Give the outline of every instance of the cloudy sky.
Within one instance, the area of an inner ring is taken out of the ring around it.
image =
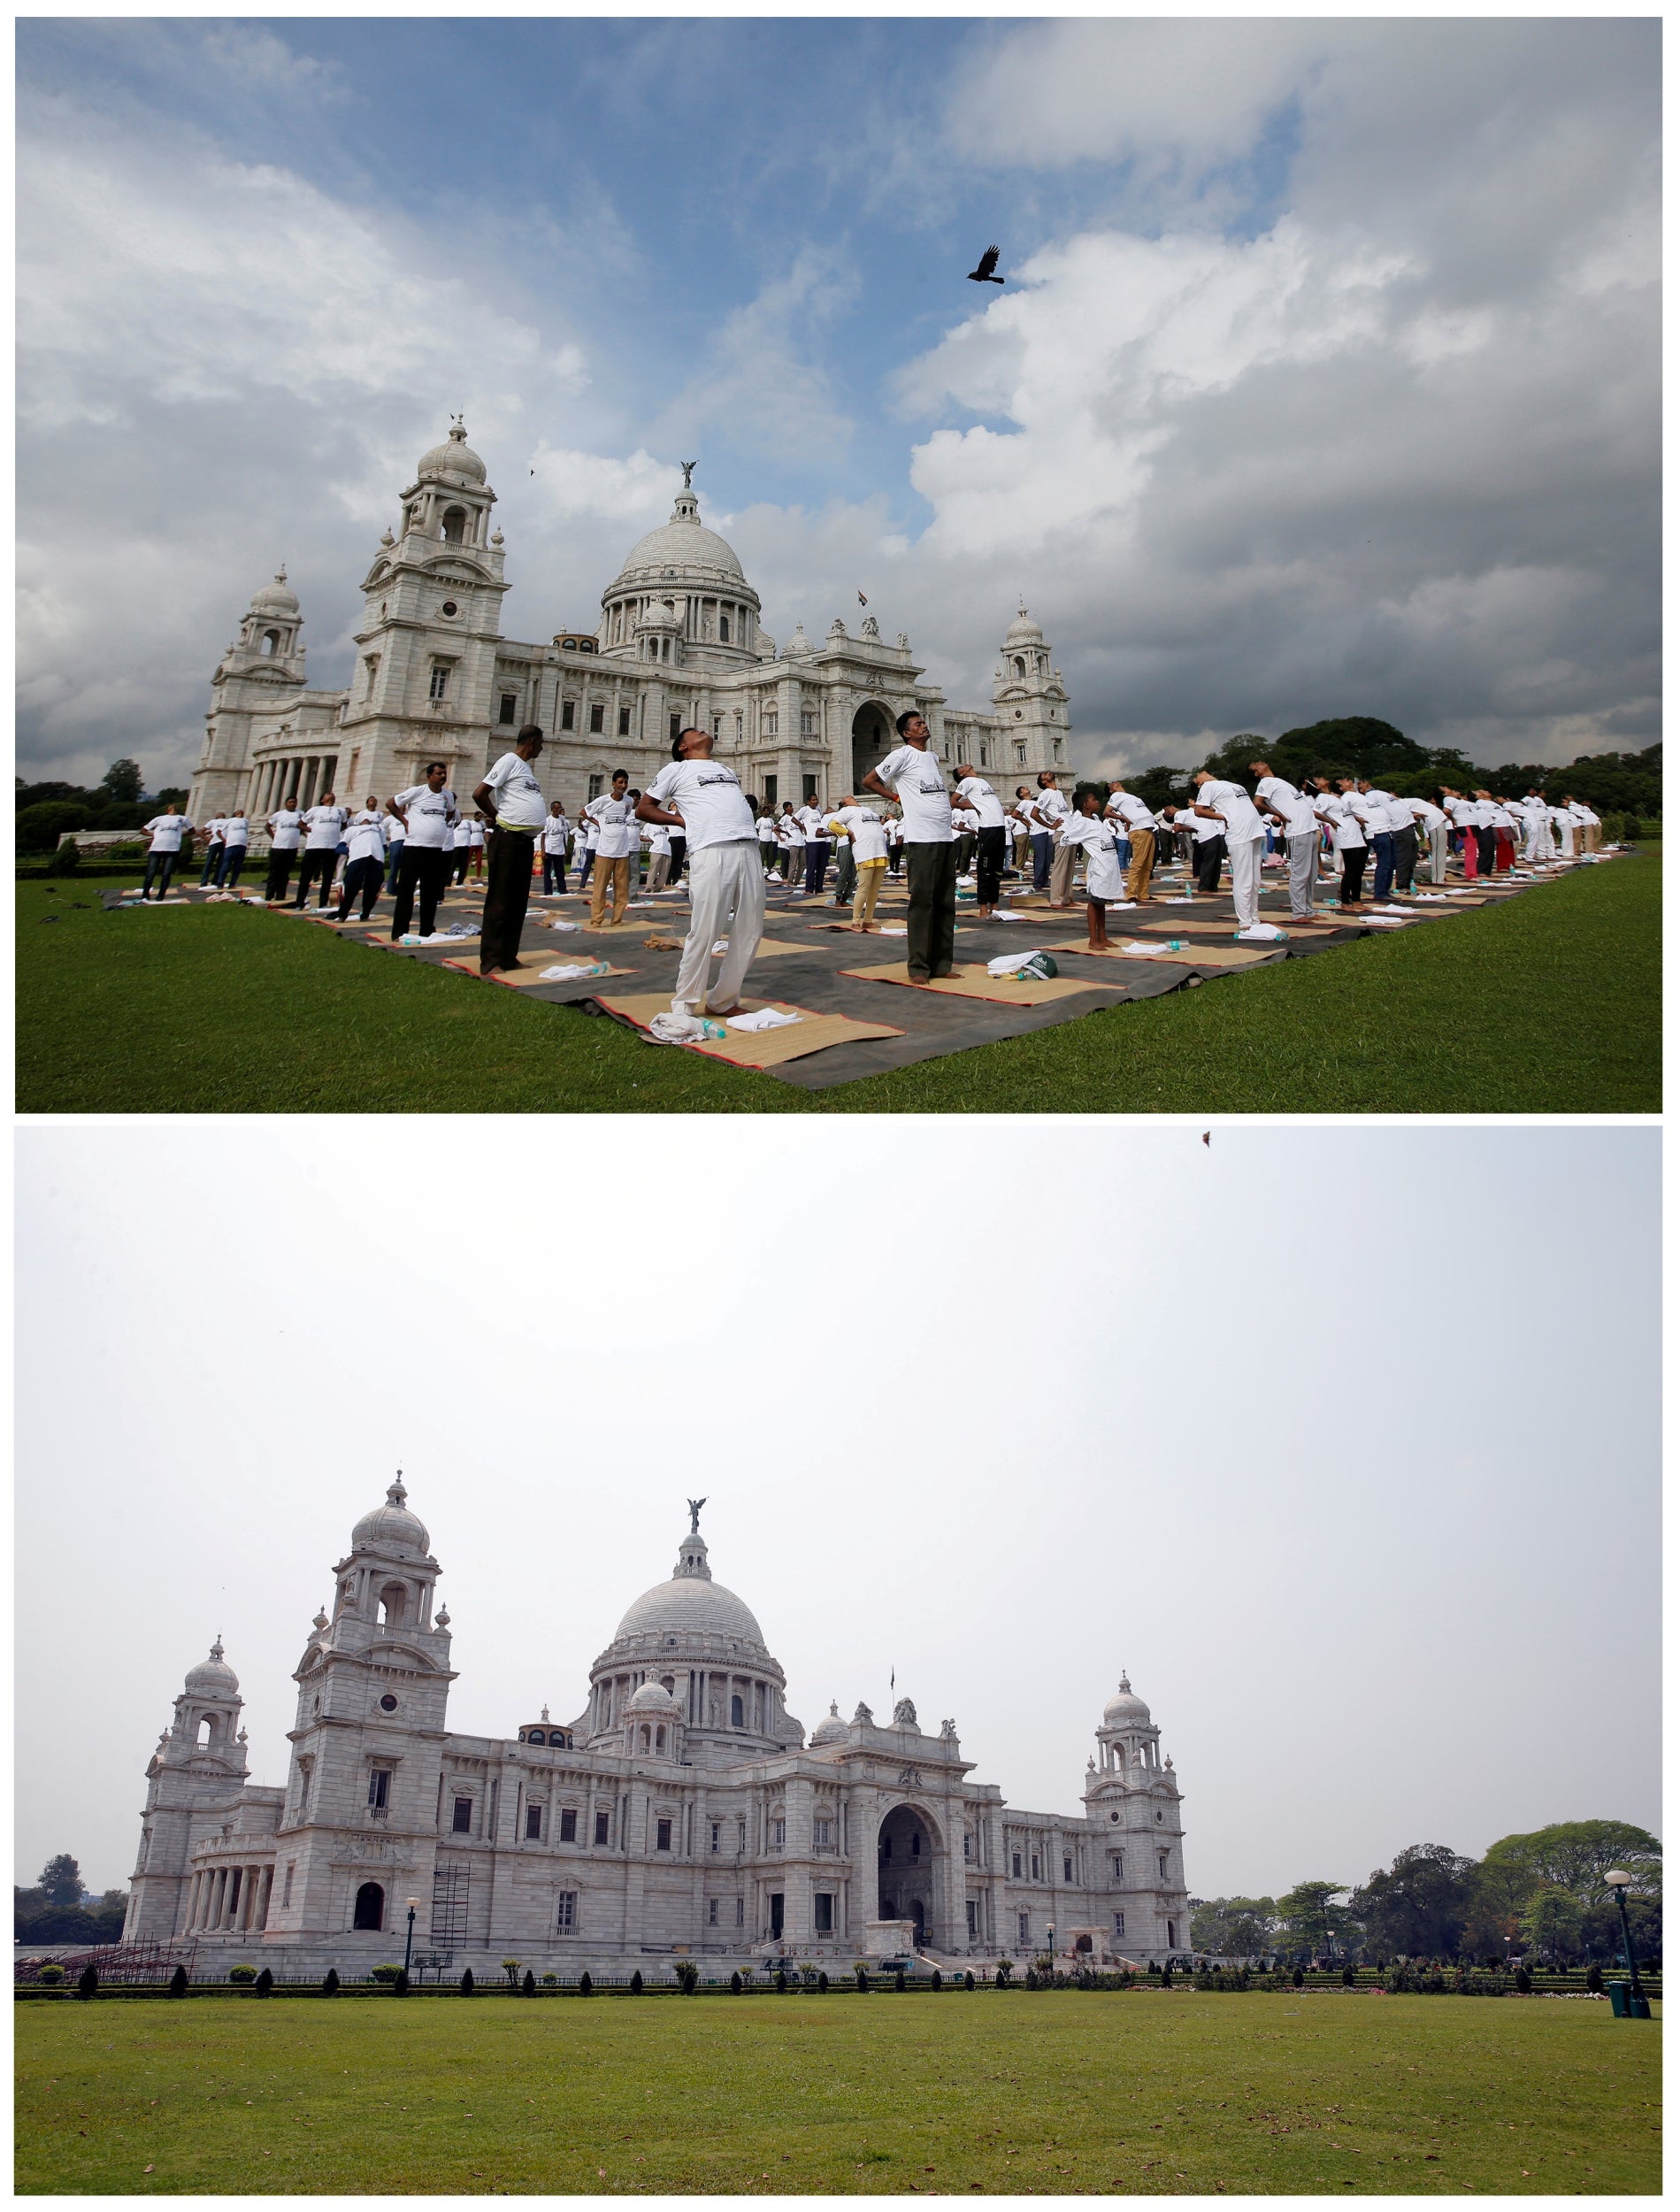
[[[303,599],[312,679],[347,680],[360,578],[418,455],[461,409],[503,503],[512,637],[588,622],[630,542],[668,513],[679,459],[697,456],[704,514],[738,546],[777,637],[855,613],[858,588],[959,703],[985,702],[1001,634],[1023,593],[1056,648],[1085,765],[1192,760],[1221,736],[1366,712],[1493,764],[1648,744],[1656,733],[1658,24],[1642,20],[823,22],[57,20],[20,26],[19,749],[27,772],[96,776],[116,752],[138,754],[155,787],[196,761],[209,675],[250,593],[284,558]],[[1010,281],[1000,291],[963,279],[992,239]]]
[[[754,1608],[808,1729],[837,1702],[890,1710],[889,1672],[930,1725],[955,1716],[966,1756],[1019,1808],[1073,1814],[1102,1707],[1124,1667],[1153,1709],[1184,1787],[1188,1879],[1196,1894],[1275,1892],[1303,1878],[1354,1881],[1420,1840],[1478,1853],[1502,1833],[1599,1815],[1660,1826],[1656,1131],[1232,1125],[1089,1127],[1002,1119],[941,1127],[935,1150],[803,1126],[448,1121],[37,1125],[20,1134],[18,1506],[18,1854],[24,1876],[67,1848],[98,1887],[131,1871],[147,1762],[185,1675],[220,1631],[243,1686],[254,1780],[284,1782],[296,1663],[353,1525],[401,1466],[442,1567],[454,1639],[453,1726],[496,1735],[584,1707],[589,1667],[633,1597],[671,1573],[688,1496],[702,1496],[713,1573]],[[1069,1171],[1054,1210],[1023,1202],[992,1218],[950,1195],[1031,1150]],[[772,1234],[759,1199],[799,1189],[817,1219]],[[514,1231],[457,1196],[464,1179],[516,1200]]]

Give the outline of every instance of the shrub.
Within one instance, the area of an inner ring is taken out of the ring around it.
[[[239,1985],[249,1985],[257,1980],[257,1968],[248,1963],[235,1964],[229,1971],[228,1979],[230,1983]]]
[[[65,1978],[65,1970],[56,1962],[49,1962],[39,1969],[37,1978],[39,1984],[49,1986],[61,1985]]]
[[[322,1996],[334,1997],[340,1992],[340,1978],[335,1969],[329,1968],[322,1984],[321,1990]]]
[[[1294,1968],[1292,1978],[1293,1986],[1298,1990],[1303,1986],[1304,1981],[1304,1975],[1303,1970],[1299,1965]]]
[[[692,1995],[697,1992],[700,1978],[698,1966],[694,1961],[683,1961],[679,1971],[684,1994]]]
[[[732,1972],[729,1985],[732,1993],[740,1994],[742,1990],[742,1978],[739,1970]]]
[[[553,1971],[545,1973],[541,1978],[542,1985],[547,1986],[557,1986],[558,1978]]]
[[[1630,814],[1623,814],[1620,820],[1619,842],[1629,843],[1636,842],[1640,834],[1640,821],[1638,816]],[[1607,819],[1606,827],[1610,826]]]
[[[1007,1959],[999,1961],[995,1973],[995,1985],[1001,1989],[1008,1988],[1013,1973],[1012,1962]]]
[[[388,1984],[394,1982],[403,1970],[395,1962],[380,1964],[372,1969],[368,1978],[370,1981],[380,1984]]]
[[[1023,1978],[1024,1988],[1036,1991],[1039,1985],[1039,1977],[1034,1965],[1029,1964],[1026,1969]]]
[[[184,1998],[188,1993],[188,1982],[185,1964],[177,1963],[168,1985],[168,1993],[173,1998]]]
[[[518,1958],[505,1957],[500,1962],[510,1989],[517,1987],[521,1963]]]
[[[578,1987],[578,1995],[587,1998],[591,1995],[593,1991],[593,1981],[588,1972],[586,1969],[580,1976]]]
[[[1342,1986],[1350,1988],[1354,1986],[1356,1978],[1354,1968],[1350,1965],[1344,1965],[1341,1974]]]
[[[1170,1960],[1163,1967],[1162,1978],[1162,1985],[1163,1988],[1170,1986],[1173,1979],[1173,1971]],[[1297,1979],[1298,1985],[1300,1978],[1298,1974]]]
[[[774,1978],[774,1988],[778,1993],[786,1993],[788,1987],[787,1978],[784,1968],[779,1964]]]
[[[633,1970],[629,1985],[630,1994],[640,1994],[643,1993],[643,1978],[640,1970]],[[679,1966],[677,1972],[679,1982],[683,1979],[682,1970]]]
[[[1602,1993],[1604,1989],[1603,1971],[1596,1961],[1587,1969],[1586,1985],[1589,1991],[1596,1994]]]
[[[856,1986],[860,1993],[867,1993],[871,1986],[869,1977],[864,1966],[860,1962],[855,1970]]]
[[[971,1992],[976,1988],[976,1979],[972,1970],[966,1970],[963,1976],[963,1984],[966,1990]]]
[[[894,1987],[897,1992],[903,1992],[906,1985],[906,1980],[905,1972],[902,1967],[899,1967],[894,1970]]]
[[[77,1997],[83,2001],[90,2000],[96,1993],[98,1985],[98,1976],[96,1969],[90,1962],[82,1970],[77,1980]]]
[[[50,853],[56,849],[61,833],[84,826],[89,810],[87,805],[61,801],[46,801],[21,809],[14,818],[14,836],[17,851],[29,853]]]
[[[259,1998],[267,1998],[272,1993],[274,1984],[274,1978],[271,1969],[265,1965],[257,1975],[255,1983],[255,1994]]]
[[[817,1977],[817,1987],[819,1993],[828,1993],[829,1988],[829,1978],[825,1970],[819,1970]]]
[[[939,1992],[942,1987],[942,1978],[940,1970],[936,1967],[933,1970],[932,1977],[932,1987],[934,1992]]]
[[[536,1983],[533,1970],[527,1969],[524,1974],[520,1986],[521,1993],[527,1998],[534,1996],[536,1989]]]
[[[464,1997],[473,1996],[475,1986],[474,1978],[470,1966],[463,1973],[460,1978],[459,1988],[460,1993]]]
[[[406,1997],[410,1988],[410,1976],[405,1969],[399,1969],[391,1985],[394,1994],[398,1997]]]
[[[58,844],[48,861],[44,872],[49,876],[58,877],[73,875],[80,864],[80,852],[73,837]]]

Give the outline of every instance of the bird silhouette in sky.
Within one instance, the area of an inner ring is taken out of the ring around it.
[[[1210,1148],[1210,1132],[1204,1133],[1201,1140],[1205,1146]]]
[[[982,255],[975,270],[968,273],[968,280],[991,281],[1003,286],[1005,280],[994,274],[1000,257],[1000,249],[995,243],[987,247]]]
[[[860,588],[857,593],[857,597],[860,604],[866,607],[868,603],[867,597]]]

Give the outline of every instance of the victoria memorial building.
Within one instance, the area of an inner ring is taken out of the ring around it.
[[[926,1728],[908,1696],[880,1719],[863,1703],[807,1729],[786,1709],[785,1676],[748,1603],[714,1579],[694,1509],[671,1575],[633,1600],[593,1665],[582,1709],[558,1723],[546,1710],[494,1738],[449,1729],[450,1614],[436,1602],[440,1566],[400,1479],[357,1525],[295,1667],[296,1708],[284,1785],[250,1783],[239,1683],[219,1642],[189,1671],[150,1761],[125,1941],[193,1942],[289,1972],[359,1971],[401,1955],[412,1905],[416,1950],[438,1966],[495,1970],[506,1953],[540,1971],[619,1973],[688,1955],[709,1974],[776,1955],[831,1965],[917,1952],[940,1962],[1032,1956],[1046,1948],[1138,1963],[1177,1958],[1189,1943],[1179,1788],[1148,1709],[1124,1680],[1101,1711],[1077,1815],[1019,1811],[965,1759],[954,1718]]]
[[[443,442],[424,454],[364,577],[355,672],[346,690],[311,689],[305,675],[301,605],[282,572],[254,596],[213,675],[203,752],[187,807],[196,822],[242,807],[257,825],[284,802],[306,807],[330,787],[353,804],[416,785],[431,759],[445,760],[457,794],[468,793],[525,723],[539,724],[549,741],[537,770],[547,797],[563,799],[572,816],[624,766],[635,789],[651,783],[681,726],[708,727],[743,786],[767,802],[836,803],[893,747],[895,716],[914,708],[928,720],[933,750],[948,767],[965,758],[1005,787],[1071,765],[1068,698],[1041,630],[1023,608],[1004,635],[989,710],[951,709],[916,662],[907,634],[886,643],[872,614],[852,636],[838,616],[818,642],[800,626],[782,646],[761,626],[761,602],[729,543],[702,524],[687,470],[669,521],[641,539],[602,596],[598,621],[558,629],[548,643],[511,641],[500,634],[505,550],[484,465],[456,421]]]

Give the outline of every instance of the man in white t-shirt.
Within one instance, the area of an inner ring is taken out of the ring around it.
[[[814,801],[809,801],[798,810],[797,818],[805,834],[803,856],[805,895],[814,898],[819,896],[825,881],[829,854],[829,842],[825,815]]]
[[[1402,872],[1403,851],[1396,869],[1396,890],[1409,893],[1413,887],[1413,870],[1419,849],[1417,842],[1420,836],[1428,840],[1430,880],[1433,885],[1446,881],[1446,818],[1443,810],[1428,799],[1414,798],[1398,802],[1410,816],[1412,826],[1413,864]]]
[[[635,803],[628,799],[628,772],[622,769],[613,772],[609,793],[588,802],[584,812],[597,831],[591,894],[591,927],[602,927],[609,897],[613,902],[610,926],[622,925],[630,897],[630,857],[639,850],[639,836],[634,819]]]
[[[547,804],[533,768],[546,744],[543,730],[533,723],[520,728],[512,749],[491,764],[472,795],[487,833],[488,871],[480,929],[479,975],[483,977],[516,970],[533,879],[536,841],[547,818]]]
[[[319,880],[318,908],[325,910],[336,872],[340,840],[349,819],[349,810],[336,804],[334,793],[328,791],[303,814],[304,842],[298,890],[293,903],[300,910],[305,906],[311,882]]]
[[[175,803],[170,802],[163,813],[144,825],[150,841],[142,892],[142,900],[149,898],[154,879],[159,879],[158,900],[166,896],[170,879],[180,853],[185,821]]]
[[[680,831],[686,841],[690,884],[691,919],[671,1001],[674,1014],[726,1016],[739,1011],[742,983],[762,938],[765,907],[765,886],[752,810],[733,770],[712,758],[714,738],[698,726],[679,731],[670,762],[635,803],[641,820]],[[715,979],[709,979],[712,946],[722,936],[728,941]]]
[[[1128,791],[1121,780],[1111,780],[1104,813],[1122,830],[1127,846],[1125,897],[1130,903],[1147,902],[1155,856],[1155,816],[1146,802]]]
[[[457,812],[455,794],[447,785],[448,765],[440,760],[427,764],[424,781],[394,795],[390,808],[403,830],[403,853],[397,879],[391,932],[393,942],[409,933],[417,892],[419,899],[419,934],[427,938],[434,933],[437,904],[445,889],[455,850],[453,833]]]
[[[851,927],[863,934],[871,931],[877,897],[887,868],[888,845],[886,826],[873,810],[861,806],[853,795],[846,795],[833,820],[846,832],[855,872]]]
[[[210,886],[213,879],[218,878],[225,848],[226,817],[219,815],[206,824],[207,844],[199,888],[203,889]]]
[[[351,816],[347,831],[347,857],[336,918],[341,924],[347,920],[358,891],[363,900],[360,919],[364,924],[369,921],[384,881],[385,850],[380,803],[376,796],[370,796],[364,808]]]
[[[565,862],[570,825],[562,801],[556,799],[551,803],[543,825],[541,841],[543,862],[543,895],[564,895],[565,890]]]
[[[901,806],[909,879],[907,921],[907,966],[911,982],[924,983],[949,975],[953,967],[955,898],[955,854],[949,795],[944,776],[931,749],[929,728],[920,712],[907,710],[896,718],[900,744],[864,776],[864,786]]]
[[[216,888],[236,888],[248,852],[250,829],[249,818],[241,808],[226,818],[223,835],[223,854],[216,879]]]
[[[1292,922],[1315,925],[1318,919],[1315,906],[1320,831],[1317,811],[1310,797],[1287,780],[1274,774],[1268,762],[1260,759],[1249,764],[1256,779],[1254,800],[1280,826],[1287,856]]]
[[[970,763],[959,764],[957,792],[967,813],[972,815],[976,874],[976,914],[981,918],[988,918],[999,901],[1002,872],[1005,862],[1007,835],[1003,804],[992,786],[979,776]],[[959,849],[958,873],[963,872]]]
[[[288,897],[292,869],[295,864],[301,844],[303,816],[293,803],[285,803],[265,818],[271,842],[269,864],[264,898],[271,903],[284,903]]]
[[[1052,772],[1040,772],[1032,807],[1041,834],[1048,837],[1048,847],[1043,847],[1035,836],[1035,890],[1047,887],[1050,907],[1071,907],[1073,875],[1079,846],[1064,842],[1060,832],[1072,811],[1069,802],[1058,788],[1057,776]],[[1041,867],[1048,861],[1044,884],[1039,880]]]
[[[1565,806],[1578,826],[1580,849],[1587,853],[1599,849],[1601,829],[1599,818],[1588,804],[1566,795]]]
[[[1253,928],[1258,922],[1258,903],[1265,827],[1250,795],[1236,783],[1216,780],[1206,769],[1195,772],[1197,816],[1221,821],[1231,873],[1233,902],[1239,931]]]
[[[574,849],[579,870],[577,887],[579,893],[588,887],[598,853],[600,830],[598,824],[589,816],[586,806],[579,817]]]

